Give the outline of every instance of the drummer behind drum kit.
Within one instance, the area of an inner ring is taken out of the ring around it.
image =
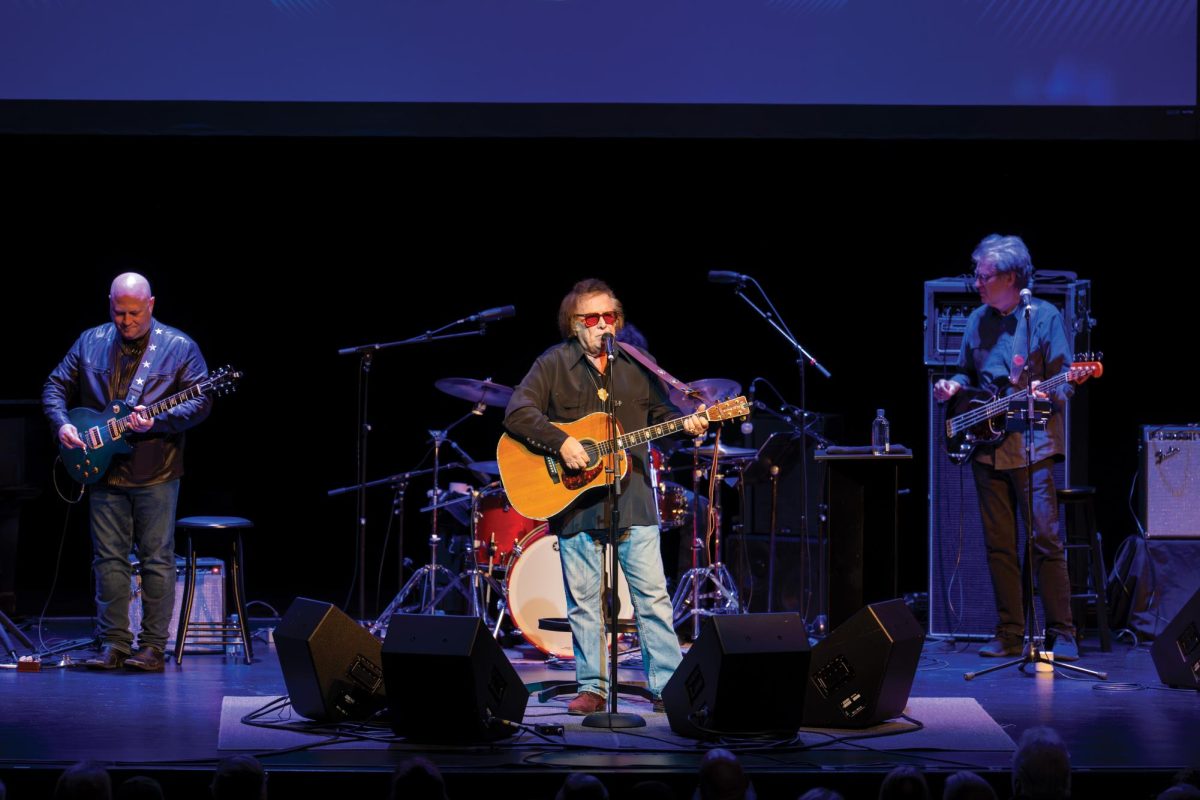
[[[522,516],[511,504],[499,479],[478,490],[465,483],[451,483],[448,490],[440,489],[436,468],[430,504],[420,510],[434,513],[430,564],[418,569],[369,629],[382,637],[394,612],[441,613],[438,608],[453,591],[465,597],[470,615],[480,616],[497,637],[505,612],[510,616],[516,633],[548,656],[568,659],[573,655],[571,637],[568,630],[539,628],[539,619],[566,618],[567,609],[557,538],[549,534],[547,522]],[[692,567],[681,581],[673,601],[677,625],[687,619],[717,613],[737,613],[740,609],[733,582],[719,559],[707,567],[699,567],[702,529],[696,522],[696,492],[661,477],[669,472],[663,451],[651,445],[652,479],[662,530],[692,528]],[[474,408],[443,431],[433,431],[435,451],[445,442],[464,458],[464,467],[478,479],[500,477],[496,461],[474,461],[445,434],[459,423],[489,407],[505,408],[514,389],[485,379],[447,378],[435,381],[436,388],[450,396],[474,403]],[[467,527],[472,554],[458,576],[437,562],[437,516],[443,511]],[[735,381],[714,379],[692,382],[699,395],[693,399],[672,392],[671,401],[686,413],[694,413],[700,402],[710,406],[736,396],[741,388]],[[711,579],[718,591],[702,595],[723,600],[712,609],[699,609],[696,600],[705,579]],[[680,448],[693,456],[693,463],[680,469],[692,469],[702,459],[712,461],[712,445]],[[633,608],[624,574],[618,574],[618,597],[622,608]],[[756,451],[721,446],[718,459],[751,457]],[[493,592],[496,598],[496,617],[491,614]],[[447,581],[438,585],[438,574],[444,574]]]

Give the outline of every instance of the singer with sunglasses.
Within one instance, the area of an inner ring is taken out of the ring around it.
[[[1045,429],[1033,429],[1032,464],[1027,478],[1024,433],[1013,431],[996,443],[979,446],[970,462],[979,500],[998,618],[996,636],[979,650],[980,655],[991,657],[1021,656],[1026,622],[1017,531],[1017,506],[1024,507],[1027,485],[1032,486],[1033,522],[1033,563],[1045,613],[1046,646],[1060,662],[1079,659],[1070,604],[1070,587],[1065,552],[1058,530],[1056,487],[1051,467],[1065,456],[1064,409],[1073,389],[1068,382],[1048,395],[1054,406]],[[1062,316],[1051,303],[1031,300],[1033,267],[1028,249],[1019,237],[993,234],[980,241],[972,256],[975,265],[974,282],[982,303],[969,317],[962,341],[956,376],[935,382],[934,398],[942,403],[966,388],[996,390],[1022,381],[1027,352],[1030,388],[1036,390],[1037,383],[1068,370],[1071,358]],[[1025,342],[1024,306],[1028,305],[1031,318],[1031,341]]]
[[[559,459],[570,470],[585,468],[590,460],[581,443],[551,422],[571,422],[605,409],[604,374],[610,369],[618,421],[626,432],[684,416],[669,400],[665,385],[619,346],[609,360],[604,338],[617,336],[624,324],[623,306],[604,281],[589,279],[578,282],[561,302],[557,321],[564,340],[543,353],[516,389],[506,409],[505,428],[512,435]],[[655,710],[662,712],[661,691],[681,660],[660,552],[657,511],[650,481],[649,450],[644,443],[626,451],[630,467],[619,498],[618,560],[630,590],[649,690],[653,693]],[[569,714],[584,715],[605,709],[608,690],[607,652],[601,589],[602,561],[608,529],[606,492],[587,492],[549,520],[550,531],[557,535],[580,693],[568,705]],[[687,434],[697,437],[709,427],[706,418],[690,416],[682,425]]]

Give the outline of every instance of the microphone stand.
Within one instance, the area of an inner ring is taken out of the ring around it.
[[[474,336],[485,336],[488,311],[460,319],[434,330],[406,339],[383,343],[366,344],[338,349],[338,355],[359,355],[356,459],[355,485],[357,489],[356,500],[356,545],[355,580],[358,585],[357,603],[358,619],[366,621],[366,540],[367,518],[366,488],[368,483],[366,477],[368,444],[371,427],[368,414],[369,378],[374,354],[378,351],[400,346]],[[446,334],[442,332],[455,326],[478,321],[479,325],[477,330]]]
[[[618,425],[612,376],[616,368],[615,337],[605,335],[604,344],[608,352],[608,363],[603,380],[606,396],[603,401],[608,422],[610,460],[604,469],[607,483],[609,512],[608,553],[609,561],[608,578],[612,584],[609,599],[609,614],[611,629],[610,649],[608,663],[609,671],[608,710],[594,712],[585,716],[581,723],[584,727],[603,728],[633,728],[646,726],[646,720],[638,714],[618,712],[619,597],[617,572],[618,568],[619,499],[621,494],[621,459],[627,457],[618,447]]]
[[[806,437],[810,435],[807,428],[809,414],[806,404],[806,367],[812,366],[827,379],[831,379],[831,373],[810,353],[802,346],[788,328],[772,302],[757,280],[747,275],[739,275],[736,283],[735,294],[745,302],[764,320],[779,333],[795,352],[799,376],[801,431]],[[810,508],[807,447],[805,447],[800,459],[801,505],[802,513],[801,530],[806,542],[810,534],[809,526]],[[822,611],[812,625],[821,634],[827,633],[826,597],[818,597]],[[768,310],[761,308],[746,295],[744,288],[747,281],[753,284],[765,302]]]

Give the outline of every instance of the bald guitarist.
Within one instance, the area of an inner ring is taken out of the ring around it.
[[[680,410],[669,402],[664,384],[621,349],[610,362],[603,350],[604,334],[615,335],[624,323],[622,305],[605,282],[590,278],[577,283],[561,302],[558,319],[564,341],[543,353],[515,391],[507,407],[505,425],[507,432],[547,458],[560,482],[572,482],[598,461],[586,444],[553,423],[571,422],[605,409],[605,373],[610,371],[617,416],[623,430],[630,431],[682,417]],[[630,589],[648,684],[660,712],[662,689],[681,660],[660,554],[657,515],[649,477],[648,449],[645,443],[626,449],[628,468],[620,496],[618,558]],[[580,692],[568,706],[569,714],[582,715],[604,710],[608,691],[607,651],[602,609],[601,563],[608,527],[605,490],[584,491],[564,509],[549,518],[551,532],[557,533]],[[692,436],[705,432],[709,422],[702,413],[673,424]]]

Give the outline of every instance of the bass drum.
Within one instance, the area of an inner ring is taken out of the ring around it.
[[[514,560],[509,563],[506,588],[508,608],[515,625],[528,642],[546,654],[563,658],[573,658],[572,638],[569,631],[552,631],[539,628],[539,620],[545,618],[566,618],[567,612],[563,575],[558,548],[558,537],[548,533],[544,525],[519,542]],[[621,619],[633,617],[633,607],[626,578],[620,572],[618,583],[618,593]]]

